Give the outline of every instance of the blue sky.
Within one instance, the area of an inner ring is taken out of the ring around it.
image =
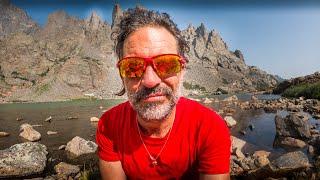
[[[218,31],[231,50],[240,49],[243,53],[247,64],[257,66],[271,74],[277,74],[284,78],[290,78],[310,74],[320,70],[320,2],[307,0],[303,1],[296,0],[286,1],[279,1],[267,0],[263,1],[243,0],[222,1],[214,0],[202,0],[176,1],[172,0],[152,1],[143,0],[137,1],[127,1],[119,0],[115,1],[99,0],[45,0],[12,0],[13,4],[23,9],[37,22],[42,25],[46,25],[47,15],[57,10],[64,10],[69,14],[81,18],[85,18],[90,15],[93,10],[97,12],[105,21],[111,24],[112,9],[115,3],[119,3],[122,9],[133,7],[138,4],[151,9],[169,13],[181,29],[185,29],[190,23],[198,27],[202,21],[209,30],[214,30]]]

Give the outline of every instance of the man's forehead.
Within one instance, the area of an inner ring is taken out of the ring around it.
[[[141,28],[137,30],[128,36],[129,37],[125,40],[123,48],[124,48],[124,56],[130,55],[131,56],[139,56],[142,54],[141,53],[146,56],[150,56],[159,54],[170,53],[177,53],[178,50],[177,41],[173,35],[168,31],[164,28],[154,27],[144,27],[146,28]]]

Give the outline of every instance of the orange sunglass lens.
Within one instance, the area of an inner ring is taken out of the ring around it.
[[[154,59],[154,65],[156,66],[156,70],[159,76],[163,77],[171,75],[177,73],[181,71],[181,65],[180,60],[179,62],[180,57],[175,55],[162,55],[164,56],[159,56],[155,58]]]
[[[129,58],[122,60],[119,64],[120,73],[121,77],[130,77],[128,78],[140,77],[143,75],[144,71],[144,59],[140,58]]]

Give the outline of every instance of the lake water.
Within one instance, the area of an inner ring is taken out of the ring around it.
[[[76,136],[82,137],[88,140],[95,140],[96,123],[91,123],[90,118],[94,116],[99,117],[103,114],[103,110],[109,109],[111,107],[124,101],[125,100],[80,100],[76,101],[61,102],[45,103],[33,103],[11,104],[0,104],[0,131],[4,131],[10,133],[11,136],[0,138],[0,149],[4,149],[18,143],[24,142],[25,140],[19,136],[19,128],[21,124],[26,123],[33,125],[42,125],[40,126],[33,127],[42,134],[40,143],[45,144],[51,152],[59,151],[58,147],[66,143]],[[238,121],[238,125],[230,130],[232,134],[253,144],[259,147],[259,148],[271,151],[282,151],[282,148],[276,149],[272,148],[275,135],[275,126],[274,121],[275,113],[266,113],[262,110],[249,110],[245,111],[241,110],[232,116]],[[261,99],[275,99],[280,97],[271,95],[257,95]],[[249,100],[251,96],[245,94],[243,95],[238,95],[240,100]],[[320,121],[311,118],[310,123],[314,125],[320,123]],[[216,109],[220,107],[213,103],[214,104],[206,104],[208,107]],[[57,135],[47,135],[47,131],[58,131]],[[51,123],[43,121],[50,116],[52,117]],[[253,123],[254,127],[253,131],[249,130],[248,125]],[[284,116],[288,113],[285,111],[279,111],[277,112]],[[243,135],[238,133],[242,130],[245,130],[247,134]],[[225,98],[225,95],[216,96],[214,97],[221,99]],[[77,117],[77,119],[66,120],[68,117]],[[24,118],[20,121],[15,120],[18,118]],[[317,129],[320,129],[318,124]]]
[[[41,133],[41,139],[39,142],[51,149],[58,149],[59,146],[65,144],[75,136],[79,136],[93,141],[97,123],[91,123],[90,118],[94,116],[99,118],[103,113],[103,111],[125,100],[79,100],[77,101],[58,102],[48,103],[33,103],[11,104],[0,104],[0,131],[4,131],[10,133],[11,136],[0,138],[0,150],[9,147],[14,144],[24,142],[25,140],[19,136],[19,128],[21,124],[26,123],[33,125],[43,125],[38,127],[34,127],[37,131]],[[57,135],[47,135],[47,131],[58,131]],[[50,116],[52,117],[51,123],[43,121]],[[77,119],[73,119],[67,120],[68,117],[77,117]],[[15,120],[18,118],[24,118],[20,121]]]

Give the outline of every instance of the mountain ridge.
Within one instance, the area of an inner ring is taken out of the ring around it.
[[[0,98],[2,102],[11,101],[56,101],[83,98],[89,93],[98,98],[118,98],[114,94],[120,90],[122,85],[116,66],[117,57],[114,52],[114,42],[111,35],[125,12],[121,9],[119,3],[114,6],[111,25],[105,22],[94,12],[86,19],[79,19],[69,15],[63,11],[57,11],[49,15],[47,23],[42,27],[33,22],[31,18],[22,10],[11,4],[1,5],[0,8],[5,9],[2,13],[6,17],[16,17],[17,21],[12,24],[8,24],[8,20],[4,18],[0,19],[0,26],[13,27],[14,31],[0,29],[0,46],[4,48],[0,52]],[[198,28],[191,25],[182,31],[183,36],[189,44],[190,50],[186,55],[189,60],[184,83],[192,86],[184,86],[183,95],[215,92],[221,90],[228,92],[247,92],[270,89],[278,83],[276,77],[265,72],[256,67],[246,65],[244,56],[240,50],[233,52],[229,50],[227,45],[217,31],[213,30],[208,31],[202,22]],[[30,24],[27,29],[20,24]]]

